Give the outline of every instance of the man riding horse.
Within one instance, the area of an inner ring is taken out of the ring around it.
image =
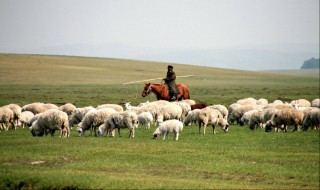
[[[173,67],[172,65],[168,65],[168,69],[167,73],[166,78],[163,78],[163,79],[167,85],[168,87],[170,97],[170,101],[173,101],[177,99],[177,95],[179,94],[179,90],[177,86],[175,81],[176,79],[176,75],[174,71],[173,72]]]

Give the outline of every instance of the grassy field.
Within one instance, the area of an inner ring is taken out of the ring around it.
[[[319,130],[282,133],[266,133],[262,130],[251,131],[246,127],[232,125],[227,135],[219,129],[216,135],[211,135],[212,129],[207,129],[207,135],[199,135],[197,126],[193,125],[189,127],[185,127],[178,141],[172,141],[172,133],[167,141],[151,139],[155,126],[148,130],[141,128],[137,130],[134,139],[128,139],[128,130],[123,130],[123,137],[107,138],[77,137],[75,130],[69,139],[44,137],[40,138],[32,137],[28,128],[0,132],[0,189],[7,189],[203,189],[319,189],[319,172],[320,168],[319,145]],[[0,106],[17,102],[21,106],[35,101],[59,103],[72,102],[78,107],[91,105],[95,106],[105,103],[118,103],[131,102],[135,105],[148,100],[156,100],[153,95],[146,98],[140,97],[144,84],[121,85],[126,82],[153,78],[164,77],[167,63],[159,63],[127,60],[57,56],[16,55],[0,54]],[[285,101],[301,98],[312,100],[319,97],[319,75],[302,76],[231,70],[174,64],[177,75],[197,75],[194,77],[177,80],[189,85],[192,99],[213,104],[222,104],[226,106],[241,98],[251,97],[256,98],[267,98],[270,102],[279,99]]]

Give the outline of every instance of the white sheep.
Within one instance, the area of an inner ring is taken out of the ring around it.
[[[250,120],[249,118],[248,124],[250,129],[253,130],[257,129],[258,126],[261,126],[262,127],[263,122],[264,124],[264,110],[255,110],[251,115]]]
[[[311,104],[308,100],[304,99],[299,99],[297,100],[293,100],[290,104],[293,106],[307,107],[311,107]]]
[[[215,109],[219,111],[220,111],[221,115],[222,113],[223,118],[227,120],[229,114],[228,109],[223,105],[219,104],[217,105],[207,106],[213,109]]]
[[[97,110],[105,108],[111,108],[117,111],[117,112],[121,112],[124,111],[122,106],[121,106],[117,104],[104,104],[97,106],[96,110],[97,108]]]
[[[21,111],[23,112],[24,111],[30,111],[36,115],[36,114],[44,112],[50,109],[58,109],[58,107],[56,105],[49,103],[46,104],[38,102],[33,103],[29,104],[28,104],[24,106],[23,106]]]
[[[259,105],[263,105],[264,106],[268,105],[268,100],[263,98],[259,98],[261,99],[257,100],[256,104]]]
[[[294,126],[294,130],[292,131],[299,131],[299,126],[302,124],[304,115],[303,112],[300,111],[295,109],[282,109],[284,110],[279,110],[275,112],[271,119],[266,123],[265,131],[268,132],[269,132],[274,128],[277,133],[280,127],[282,129],[286,132],[287,130],[287,126],[295,125]],[[283,124],[283,128],[282,126]]]
[[[79,124],[77,130],[78,136],[84,136],[86,130],[90,130],[90,137],[93,130],[94,131],[94,135],[97,136],[96,131],[96,129],[106,121],[111,114],[116,113],[118,112],[113,109],[114,108],[104,108],[97,110],[93,109],[87,113]]]
[[[311,106],[314,107],[320,108],[320,99],[318,98],[316,99],[315,99],[311,102]]]
[[[7,107],[9,108],[13,111],[14,115],[14,126],[13,126],[16,131],[16,127],[18,126],[18,122],[20,117],[22,108],[18,105],[16,104],[10,104],[3,107]]]
[[[257,105],[257,100],[253,98],[243,98],[245,99],[241,99],[236,102],[237,103],[243,105]]]
[[[197,123],[199,120],[199,113],[202,111],[199,109],[196,109],[189,111],[184,121],[184,125],[187,126],[192,124],[193,123]]]
[[[175,104],[171,103],[169,104],[159,108],[161,109],[159,111],[159,112],[157,116],[157,123],[160,123],[166,120],[175,119],[176,119],[180,120],[182,115],[182,108]]]
[[[88,107],[78,108],[77,108],[74,110],[69,118],[69,125],[72,130],[73,125],[75,125],[81,122],[85,115],[91,110],[97,110],[91,106],[86,106]]]
[[[199,133],[200,135],[201,126],[203,126],[203,134],[205,134],[207,124],[208,125],[212,125],[213,129],[213,134],[216,134],[215,129],[215,127],[219,124],[226,134],[226,132],[228,132],[229,123],[228,125],[227,120],[224,119],[222,115],[218,110],[209,108],[203,108],[199,114]]]
[[[195,104],[197,103],[193,100],[189,99],[184,99],[186,100],[182,100],[179,102],[184,102],[189,104],[190,106]]]
[[[154,120],[153,121],[153,117],[151,113],[149,112],[143,112],[138,115],[138,119],[139,125],[146,125],[146,129],[150,129],[150,127]]]
[[[6,130],[6,132],[9,128],[10,123],[13,127],[14,123],[14,114],[12,110],[10,108],[6,107],[0,107],[0,125],[1,129]]]
[[[129,138],[134,138],[135,132],[135,128],[139,127],[138,126],[138,117],[136,113],[131,111],[125,111],[123,112],[115,113],[110,115],[105,123],[99,126],[99,133],[102,137],[103,136],[106,134],[107,134],[112,137],[114,137],[115,133],[114,132],[117,127],[119,135],[121,137],[120,129],[124,128],[128,128],[130,129]]]
[[[162,135],[164,136],[163,139],[168,139],[168,136],[170,132],[174,133],[174,140],[178,140],[179,136],[179,134],[183,129],[183,123],[181,121],[174,119],[170,120],[167,120],[159,124],[158,128],[154,131],[153,136],[154,139],[161,136]]]
[[[240,125],[241,126],[248,125],[248,123],[250,119],[252,114],[258,110],[251,110],[246,112],[245,112],[241,118],[239,123]]]
[[[54,136],[55,130],[60,130],[60,134],[59,137],[69,137],[70,135],[70,131],[68,123],[68,117],[66,113],[62,111],[55,109],[50,109],[41,114],[38,119],[32,124],[31,128],[31,132],[34,136],[36,130],[41,132],[46,130],[47,129],[49,130],[52,137]]]
[[[60,110],[65,112],[65,114],[66,112],[69,118],[73,112],[74,110],[75,112],[76,107],[77,106],[75,106],[71,103],[67,103],[63,105],[58,108]]]
[[[179,101],[180,102],[172,102],[172,103],[177,105],[181,107],[182,111],[181,120],[183,121],[186,116],[187,115],[190,110],[191,112],[191,107],[188,103]]]
[[[238,107],[235,109],[233,111],[229,116],[228,119],[228,123],[233,123],[235,120],[239,125],[241,118],[245,112],[252,110],[257,110],[262,108],[264,106],[258,105],[243,105],[239,107]]]
[[[24,129],[25,125],[27,125],[34,116],[34,115],[33,113],[29,111],[24,111],[26,112],[22,112],[19,119],[20,127],[21,125]]]

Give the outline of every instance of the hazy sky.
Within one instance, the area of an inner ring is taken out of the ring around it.
[[[0,52],[8,50],[34,49],[55,46],[60,46],[80,44],[85,45],[112,45],[146,49],[150,48],[171,50],[172,49],[180,50],[241,47],[246,48],[258,46],[277,44],[319,44],[319,0],[0,0]]]

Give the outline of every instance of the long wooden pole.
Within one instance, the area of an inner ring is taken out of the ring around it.
[[[149,81],[162,79],[164,78],[152,78],[154,79],[149,79],[137,81],[128,82],[123,84],[124,85],[135,83]],[[182,76],[178,76],[175,78],[181,78],[194,77],[194,75],[186,75]]]

